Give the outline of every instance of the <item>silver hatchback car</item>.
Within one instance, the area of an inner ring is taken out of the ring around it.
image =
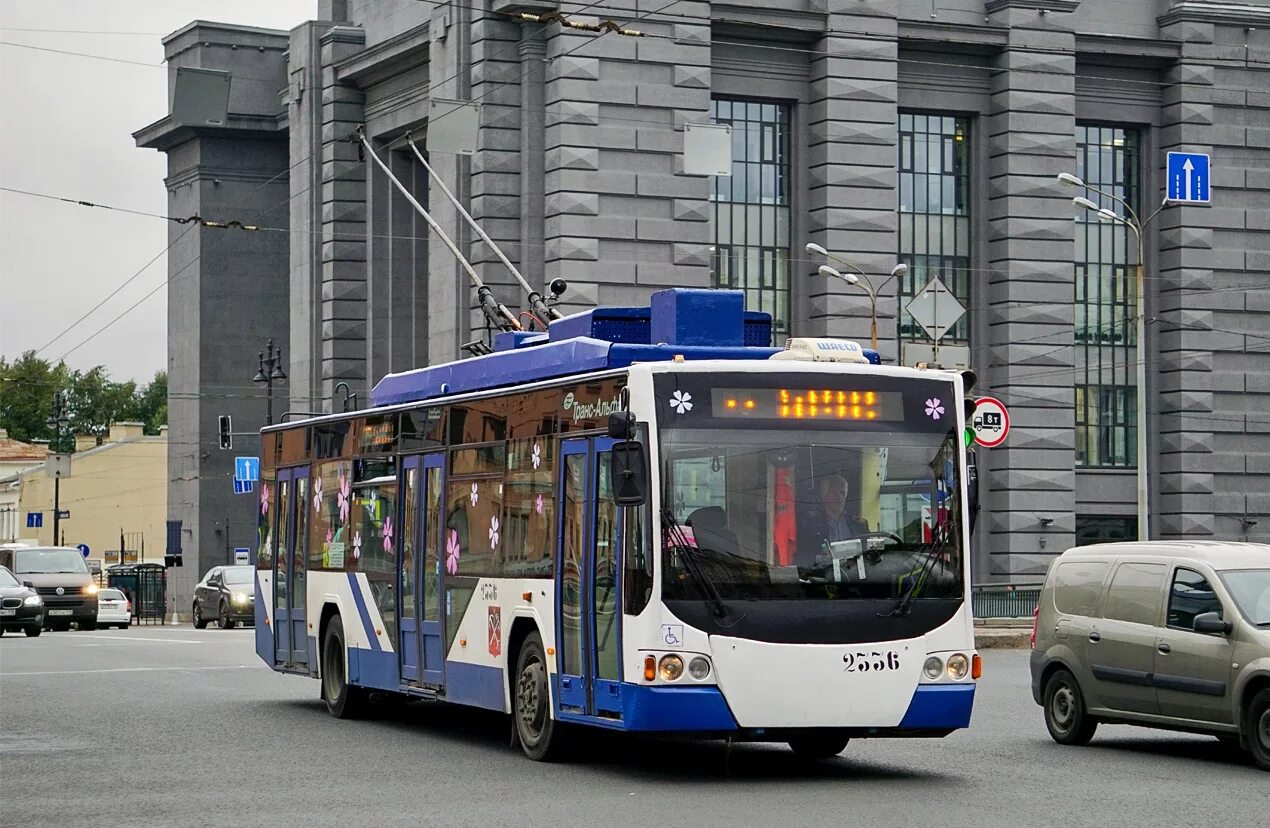
[[[1262,770],[1270,770],[1270,545],[1193,541],[1100,544],[1067,550],[1052,563],[1039,599],[1031,658],[1032,692],[1052,737],[1062,745],[1088,744],[1099,724],[1129,724],[1208,734],[1248,750]]]

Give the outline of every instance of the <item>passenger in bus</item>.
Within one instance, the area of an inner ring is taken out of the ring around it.
[[[810,515],[799,521],[798,566],[813,566],[816,558],[824,549],[826,544],[838,541],[847,540],[867,534],[871,531],[866,521],[859,517],[847,514],[849,487],[846,478],[838,473],[829,473],[820,477],[815,486],[817,499]]]

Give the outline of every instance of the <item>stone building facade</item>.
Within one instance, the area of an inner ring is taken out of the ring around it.
[[[882,281],[898,261],[910,271],[879,289],[880,348],[887,361],[916,358],[923,334],[902,308],[930,277],[939,276],[970,310],[944,340],[978,372],[981,388],[1009,405],[1014,429],[1004,447],[980,452],[986,501],[975,544],[976,581],[1036,580],[1052,555],[1079,541],[1136,535],[1136,395],[1148,399],[1152,536],[1266,540],[1270,518],[1270,160],[1270,0],[783,0],[730,2],[623,0],[600,4],[489,0],[464,4],[414,0],[321,0],[318,19],[286,33],[197,21],[165,39],[169,64],[232,72],[229,118],[218,128],[161,121],[137,132],[138,143],[168,153],[171,212],[257,223],[277,233],[174,227],[170,300],[171,516],[184,521],[189,549],[211,546],[216,521],[251,507],[228,492],[229,453],[215,451],[216,414],[256,426],[264,406],[249,381],[266,336],[286,347],[290,410],[328,411],[343,401],[342,381],[361,397],[385,373],[451,358],[482,330],[465,273],[351,137],[359,129],[454,238],[502,300],[519,309],[524,300],[490,250],[470,232],[409,152],[408,136],[424,145],[435,101],[480,102],[477,152],[430,159],[451,189],[535,285],[567,279],[564,307],[646,303],[649,292],[670,285],[743,287],[750,307],[774,312],[780,333],[869,338],[868,297],[814,274],[823,261],[803,249],[813,241]],[[1166,208],[1144,230],[1146,343],[1135,342],[1137,242],[1129,230],[1072,209],[1075,194],[1122,211],[1119,203],[1057,183],[1058,173],[1073,173],[1149,216],[1164,196],[1164,153],[1182,149],[1213,154],[1214,206]],[[682,174],[685,123],[733,124],[733,176],[715,178]],[[646,36],[601,35],[519,17],[553,12],[574,20],[614,20]],[[1147,389],[1136,388],[1137,360],[1147,361]]]

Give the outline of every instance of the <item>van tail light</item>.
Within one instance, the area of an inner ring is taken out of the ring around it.
[[[1039,606],[1034,610],[1033,617],[1033,623],[1030,635],[1030,648],[1035,649],[1036,645],[1037,631],[1037,627],[1039,619]]]

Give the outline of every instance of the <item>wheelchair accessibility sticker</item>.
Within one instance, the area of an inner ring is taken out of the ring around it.
[[[675,624],[662,624],[662,635],[664,645],[670,647],[681,647],[683,636],[683,625]]]

